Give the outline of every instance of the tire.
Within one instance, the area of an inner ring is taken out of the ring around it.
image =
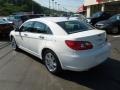
[[[44,63],[48,71],[53,74],[57,74],[61,72],[62,71],[61,66],[59,60],[57,56],[54,52],[50,50],[46,50],[43,56]]]
[[[111,31],[112,34],[118,34],[119,32],[119,31],[118,27],[113,27]]]
[[[19,49],[16,42],[14,37],[11,38],[11,43],[12,49],[18,51]]]

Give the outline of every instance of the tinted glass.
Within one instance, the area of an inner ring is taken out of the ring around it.
[[[20,31],[22,31],[25,32],[23,31],[32,32],[34,30],[33,27],[33,22],[27,22],[25,23],[24,23],[20,29]]]
[[[34,25],[35,32],[40,33],[48,34],[52,34],[52,33],[49,27],[46,25],[42,23],[38,22],[37,21]]]
[[[20,20],[22,18],[19,16],[14,16],[15,19]]]
[[[3,19],[0,19],[0,24],[9,23]]]
[[[102,12],[98,12],[92,15],[94,16],[91,17],[95,18],[100,17],[102,14]]]
[[[34,24],[34,26],[35,32],[40,33],[46,33],[45,30],[45,25],[41,23],[37,22]]]
[[[111,21],[120,20],[120,15],[115,15],[110,18]]]
[[[48,26],[46,24],[45,30],[47,34],[52,34],[52,32]]]
[[[85,31],[93,29],[91,26],[83,22],[79,21],[65,21],[63,22],[57,22],[57,24],[63,28],[68,34],[79,32]]]

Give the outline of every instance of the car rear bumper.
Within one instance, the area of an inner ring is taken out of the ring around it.
[[[99,49],[98,49],[93,52],[84,54],[84,55],[79,54],[78,56],[78,54],[70,55],[65,54],[61,56],[60,61],[61,59],[60,63],[61,61],[62,69],[66,70],[79,71],[85,71],[102,63],[103,62],[109,57],[110,53],[111,47],[110,43],[107,43],[105,46]]]

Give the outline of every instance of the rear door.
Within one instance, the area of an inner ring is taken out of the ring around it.
[[[47,42],[52,35],[52,33],[49,27],[50,26],[48,26],[45,24],[41,22],[34,22],[34,27],[33,25],[34,29],[34,33],[33,31],[32,35],[30,35],[29,46],[30,49],[33,53],[38,54],[39,54],[39,53],[45,45],[46,44],[46,40]]]

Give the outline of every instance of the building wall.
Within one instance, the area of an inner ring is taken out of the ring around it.
[[[84,5],[87,6],[98,4],[96,1],[97,0],[85,0]]]
[[[84,5],[87,6],[86,16],[89,17],[94,13],[100,11],[106,11],[111,13],[112,14],[120,13],[120,0],[100,0],[103,2],[98,3],[97,0],[85,0],[85,1]]]
[[[120,13],[120,1],[116,2],[106,3],[105,5],[105,9],[103,10],[111,14],[116,14]]]
[[[98,4],[100,4],[96,1],[98,0],[85,0],[84,5],[87,6]],[[101,3],[105,3],[110,2],[120,1],[120,0],[101,0]]]

